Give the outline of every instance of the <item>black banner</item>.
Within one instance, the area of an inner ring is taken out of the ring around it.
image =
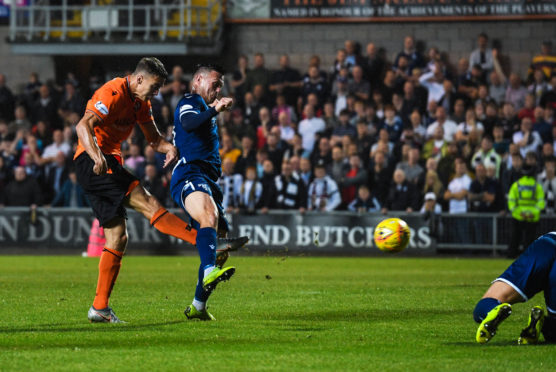
[[[476,17],[505,17],[528,16],[556,16],[556,1],[552,0],[271,0],[270,19],[284,19],[307,18],[315,19],[322,18],[347,18],[351,19],[388,18],[413,18]]]
[[[381,252],[374,246],[373,238],[374,228],[386,216],[378,215],[361,215],[353,213],[328,213],[322,214],[275,213],[268,215],[256,215],[252,216],[238,215],[233,217],[233,223],[234,233],[241,236],[246,234],[251,240],[249,246],[256,250],[287,251],[306,253],[316,252],[320,253],[360,255],[377,254]],[[429,255],[435,253],[435,241],[430,237],[429,228],[420,215],[403,216],[411,230],[411,238],[409,247],[402,253],[405,255]]]
[[[382,253],[374,246],[373,239],[374,226],[386,217],[379,215],[372,216],[350,213],[302,214],[284,212],[265,215],[232,215],[231,219],[234,236],[247,235],[252,239],[243,253],[269,254],[300,253],[309,254],[316,253],[338,255],[369,255]],[[72,252],[79,253],[86,251],[93,217],[89,209],[70,209],[64,208],[38,209],[34,216],[25,208],[0,208],[0,253],[17,253],[19,248],[31,253],[53,253]],[[175,238],[162,234],[152,227],[147,219],[135,212],[129,210],[127,222],[129,240],[128,253],[181,254],[195,251],[194,247]],[[435,241],[431,237],[427,225],[418,214],[404,217],[412,230],[410,246],[402,253],[406,255],[429,255],[435,253]],[[175,211],[180,217],[186,219],[182,211]]]

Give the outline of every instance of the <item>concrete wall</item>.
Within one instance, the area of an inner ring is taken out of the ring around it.
[[[328,68],[333,62],[336,49],[343,46],[345,39],[352,39],[361,43],[363,47],[371,41],[386,49],[388,57],[392,59],[401,49],[404,36],[413,35],[418,42],[423,42],[425,47],[436,46],[443,52],[448,52],[451,62],[455,64],[460,57],[468,57],[470,52],[475,48],[477,35],[481,32],[486,32],[491,40],[499,40],[502,46],[502,54],[510,58],[512,70],[524,74],[533,55],[538,53],[543,40],[552,38],[556,43],[556,21],[502,21],[498,22],[437,22],[415,23],[361,23],[339,24],[270,24],[266,25],[252,24],[239,24],[229,25],[228,44],[226,62],[232,65],[239,54],[246,54],[250,56],[259,51],[264,53],[268,67],[276,67],[280,53],[287,53],[291,55],[292,65],[305,71],[310,55],[317,54],[321,56],[322,66]]]
[[[55,71],[53,57],[47,56],[12,55],[10,45],[6,40],[9,35],[9,26],[0,26],[0,73],[6,74],[8,87],[14,92],[19,92],[23,83],[27,82],[31,72],[37,72],[42,82],[46,82],[46,80],[54,78]]]

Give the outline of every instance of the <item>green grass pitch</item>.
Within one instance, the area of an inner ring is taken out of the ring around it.
[[[85,316],[94,296],[98,259],[75,257],[26,257],[4,256],[0,258],[0,370],[30,371],[45,370],[153,370],[233,371],[272,370],[281,371],[306,370],[333,371],[398,370],[403,371],[556,370],[556,345],[517,346],[516,340],[532,305],[545,303],[541,294],[526,304],[517,304],[511,317],[503,323],[494,339],[488,345],[477,345],[474,340],[476,327],[471,314],[474,306],[489,284],[510,262],[502,259],[417,259],[394,257],[362,258],[232,257],[229,262],[238,268],[231,281],[220,285],[208,302],[217,322],[187,321],[182,312],[192,298],[198,262],[198,257],[126,257],[110,303],[118,315],[129,324],[89,324]]]

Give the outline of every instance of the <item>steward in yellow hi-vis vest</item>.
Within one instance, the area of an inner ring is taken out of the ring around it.
[[[524,237],[523,247],[527,247],[536,237],[536,231],[541,212],[545,207],[545,203],[544,192],[541,184],[537,182],[535,178],[536,172],[536,167],[531,165],[525,164],[523,168],[524,175],[511,185],[508,197],[508,207],[512,215],[512,225],[511,238],[508,250],[508,257],[514,258],[519,255],[518,249]]]
[[[528,176],[523,176],[517,181],[513,183],[510,189],[508,197],[508,207],[512,214],[512,217],[520,221],[534,222],[538,222],[540,217],[540,213],[545,207],[544,191],[541,184],[536,181],[534,177]]]

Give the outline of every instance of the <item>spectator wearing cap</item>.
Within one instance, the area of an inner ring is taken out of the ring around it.
[[[363,184],[358,187],[357,191],[357,195],[355,199],[348,204],[347,210],[360,213],[368,213],[379,212],[381,209],[380,203],[378,201],[371,193],[370,189],[367,185]]]
[[[541,48],[541,54],[537,55],[532,59],[530,67],[528,73],[529,78],[532,78],[534,71],[538,69],[542,70],[544,74],[547,79],[556,74],[556,56],[552,50],[552,43],[550,40],[542,41]]]
[[[320,163],[315,165],[314,170],[314,180],[309,184],[308,193],[308,209],[314,211],[332,211],[339,207],[341,203],[341,196],[337,184],[330,176],[326,174],[325,163]]]
[[[436,238],[440,238],[443,234],[443,225],[439,216],[442,211],[442,208],[438,202],[434,193],[430,192],[425,194],[424,198],[424,202],[420,212],[423,216],[424,221],[428,223],[429,230],[430,236]]]
[[[436,194],[432,192],[429,192],[425,194],[424,199],[424,203],[420,211],[423,215],[427,212],[431,212],[437,214],[443,213],[442,212],[442,207],[437,203],[437,199]]]

